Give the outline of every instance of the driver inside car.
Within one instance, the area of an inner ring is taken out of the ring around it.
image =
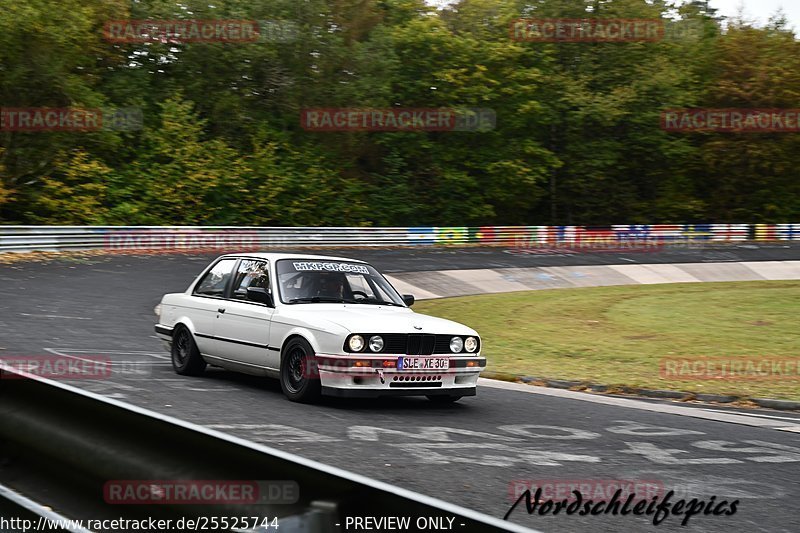
[[[320,277],[316,296],[320,297],[329,298],[344,299],[344,295],[345,289],[344,280],[341,274],[334,274],[322,273]]]

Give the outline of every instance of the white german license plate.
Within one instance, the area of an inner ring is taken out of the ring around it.
[[[449,358],[432,358],[410,357],[398,357],[397,368],[399,370],[444,370],[449,369]]]

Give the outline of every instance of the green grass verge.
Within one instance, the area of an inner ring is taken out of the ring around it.
[[[603,384],[707,393],[800,400],[800,380],[679,380],[661,378],[659,362],[667,357],[777,357],[800,358],[800,281],[764,281],[757,282],[667,284],[532,291],[421,301],[413,307],[416,311],[461,322],[477,330],[483,339],[483,353],[488,359],[488,370],[553,379],[582,380]]]

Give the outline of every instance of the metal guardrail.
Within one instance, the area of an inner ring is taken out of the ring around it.
[[[800,224],[678,224],[674,225],[618,225],[598,227],[582,226],[495,226],[473,227],[286,227],[118,226],[0,226],[0,252],[83,250],[99,249],[132,251],[141,250],[250,250],[293,247],[383,247],[404,246],[471,245],[525,247],[540,245],[647,242],[652,243],[772,241],[800,240]]]
[[[123,517],[128,513],[157,512],[167,516],[276,516],[282,533],[316,532],[325,533],[343,530],[348,516],[373,516],[452,517],[463,533],[529,532],[533,530],[385,483],[275,449],[253,443],[199,426],[22,372],[0,363],[0,450],[5,455],[27,458],[48,476],[46,482],[54,487],[68,487],[72,498],[81,500],[81,508],[97,507],[109,511],[103,497],[103,484],[112,480],[292,480],[300,488],[295,503],[172,505],[149,506],[143,511],[141,505],[117,505],[112,511]],[[95,517],[68,516],[74,519]]]

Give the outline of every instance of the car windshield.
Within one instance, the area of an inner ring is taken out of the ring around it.
[[[330,260],[286,259],[276,263],[281,302],[289,304],[324,303],[346,303],[370,305],[387,305],[405,307],[401,297],[383,276],[373,267],[364,263]]]

